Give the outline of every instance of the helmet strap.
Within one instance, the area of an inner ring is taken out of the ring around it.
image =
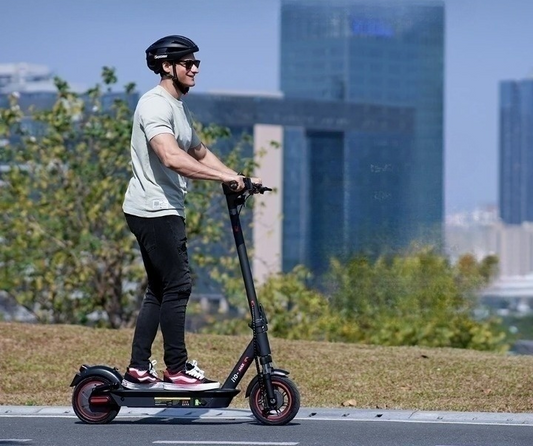
[[[178,79],[176,71],[176,61],[172,63],[173,74],[172,78],[173,84],[176,89],[184,95],[188,93],[189,89],[189,87],[184,86]]]

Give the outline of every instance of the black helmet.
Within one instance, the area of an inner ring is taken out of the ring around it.
[[[162,73],[161,72],[162,61],[173,61],[175,62],[181,59],[182,57],[199,51],[198,46],[193,41],[186,37],[178,35],[172,35],[161,38],[151,45],[146,50],[146,58],[148,68],[158,74]]]

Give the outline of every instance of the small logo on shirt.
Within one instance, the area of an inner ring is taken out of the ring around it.
[[[153,209],[168,209],[169,207],[169,202],[166,200],[153,200]]]

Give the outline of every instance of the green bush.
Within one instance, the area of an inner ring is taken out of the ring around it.
[[[329,275],[328,297],[308,287],[309,272],[300,267],[288,274],[273,276],[258,289],[258,295],[269,319],[269,330],[272,335],[289,339],[296,339],[355,342],[393,346],[405,345],[435,347],[447,347],[502,351],[507,349],[507,335],[498,319],[476,320],[473,311],[477,306],[476,291],[490,280],[494,273],[497,262],[492,256],[478,263],[472,256],[463,256],[456,265],[451,265],[446,258],[431,249],[426,248],[403,255],[382,257],[373,262],[363,257],[357,257],[345,263],[332,259]],[[247,317],[216,322],[205,331],[229,334],[245,333],[249,331]]]
[[[373,263],[364,258],[354,258],[345,265],[336,260],[332,260],[330,273],[331,295],[330,303],[332,311],[341,314],[345,322],[359,327],[352,332],[353,339],[343,339],[383,345],[418,345],[422,346],[468,348],[483,350],[503,350],[507,348],[505,331],[497,319],[475,320],[474,313],[477,303],[476,292],[490,280],[494,273],[497,262],[494,257],[488,257],[479,263],[471,255],[465,255],[454,265],[431,248],[423,248],[405,255],[399,255],[379,258]]]
[[[273,336],[291,339],[325,339],[326,334],[320,326],[321,320],[328,309],[328,301],[319,293],[309,288],[305,284],[309,274],[303,267],[297,267],[291,273],[271,275],[264,284],[258,288],[257,292],[268,319],[269,331]],[[225,334],[241,334],[249,332],[248,322],[250,317],[246,317],[224,320],[205,327],[204,331]],[[242,282],[239,277],[232,285],[232,289],[241,286]],[[241,312],[245,313],[247,309],[242,304],[246,302],[245,298],[241,296]],[[226,280],[226,286],[230,285]]]

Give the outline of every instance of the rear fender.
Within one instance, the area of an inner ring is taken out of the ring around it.
[[[111,383],[120,384],[122,383],[122,376],[116,368],[112,368],[104,365],[89,366],[84,364],[80,368],[74,377],[69,387],[74,387],[82,380],[87,377],[92,376],[98,376],[109,379]]]

